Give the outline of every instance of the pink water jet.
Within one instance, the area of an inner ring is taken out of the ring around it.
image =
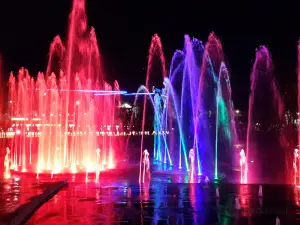
[[[268,171],[261,166],[269,162],[264,162],[261,151],[264,150],[264,155],[274,154],[271,152],[266,152],[270,147],[263,147],[263,144],[267,143],[268,140],[279,139],[274,133],[268,134],[268,132],[258,134],[256,131],[262,125],[270,126],[270,124],[280,124],[284,109],[284,104],[276,84],[273,72],[273,65],[271,55],[265,46],[262,46],[256,50],[256,55],[250,78],[251,80],[251,85],[250,87],[251,93],[249,97],[248,120],[246,146],[246,153],[247,159],[252,161],[255,163],[255,167],[249,167],[247,182],[252,182],[258,179],[260,174],[262,175],[267,173]],[[274,155],[277,156],[279,161],[277,162],[282,162],[282,158],[283,150]],[[273,146],[280,149],[280,144]],[[274,135],[272,136],[266,136],[264,139],[263,135]],[[271,144],[275,143],[273,140]],[[269,166],[268,170],[271,170]]]
[[[194,149],[190,149],[189,153],[190,165],[190,176],[193,177],[194,177],[195,173],[195,153]]]
[[[149,91],[151,86],[150,85],[154,86],[154,83],[149,82],[150,80],[150,75],[152,71],[152,66],[154,62],[154,60],[157,56],[159,59],[161,64],[162,80],[167,76],[167,72],[165,63],[165,59],[160,38],[157,34],[154,34],[152,38],[148,54],[148,60],[146,78],[145,82],[145,86]],[[142,133],[140,151],[140,165],[139,178],[139,182],[143,181],[142,180],[142,161],[143,151],[144,133],[145,121],[147,105],[147,97],[145,94],[143,104],[142,126]]]
[[[68,38],[65,45],[58,35],[50,45],[48,65],[46,69],[46,74],[38,73],[36,81],[25,68],[21,68],[15,77],[12,72],[9,79],[9,112],[12,117],[20,117],[25,119],[15,124],[15,136],[12,141],[12,151],[11,156],[13,168],[17,170],[52,174],[65,172],[76,173],[82,171],[87,172],[99,172],[99,166],[104,169],[114,169],[117,163],[115,159],[116,151],[123,150],[122,142],[111,134],[118,131],[121,126],[117,108],[120,104],[120,95],[94,95],[95,91],[111,92],[112,90],[119,91],[119,86],[116,80],[112,86],[105,82],[95,30],[88,27],[85,6],[85,0],[74,0],[71,12],[68,33]],[[28,135],[33,129],[39,134],[37,139]],[[101,159],[100,161],[97,149],[101,149]]]
[[[6,150],[6,154],[4,160],[4,169],[5,167],[4,175],[4,179],[9,179],[11,178],[10,167],[11,162],[10,157],[10,150],[7,146]]]
[[[297,99],[298,112],[297,114],[298,118],[297,119],[299,120],[300,104],[300,39],[298,42],[298,46],[297,51],[298,55],[297,76],[297,88],[298,92]],[[296,170],[295,171],[294,179],[294,183],[300,184],[300,176],[299,171],[300,161],[299,161],[299,165],[297,168],[297,165],[294,165],[294,169],[298,169],[298,182],[296,179]],[[298,146],[300,146],[300,124],[298,120],[297,126],[298,124]],[[300,155],[297,155],[298,161],[299,159],[298,156]]]
[[[247,170],[248,172],[247,159],[244,151],[243,148],[240,152],[240,171],[241,175],[240,182],[242,184],[247,184]]]
[[[143,153],[143,174],[142,183],[145,183],[145,174],[148,178],[148,182],[149,182],[150,174],[150,158],[149,160],[150,155],[147,149],[145,149]]]
[[[299,184],[299,180],[298,182],[297,177],[299,178],[299,165],[300,165],[298,149],[295,149],[294,152],[293,166],[294,174],[294,183],[295,185]]]

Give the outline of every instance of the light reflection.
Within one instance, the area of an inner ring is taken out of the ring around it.
[[[204,224],[231,224],[233,218],[235,218],[237,224],[246,218],[251,225],[251,217],[255,216],[254,206],[258,206],[262,207],[262,198],[258,198],[258,186],[250,185],[240,185],[234,186],[233,195],[227,196],[228,191],[226,187],[220,186],[220,198],[216,198],[216,188],[213,183],[209,188],[204,188],[204,185],[194,183],[184,184],[151,183],[147,182],[141,185],[116,182],[111,184],[113,186],[106,186],[110,181],[95,184],[93,180],[87,183],[71,182],[68,188],[61,191],[38,210],[28,224],[42,224],[42,218],[46,218],[47,224],[118,224],[125,221],[129,224]],[[2,187],[2,191],[6,193],[4,197],[0,195],[0,204],[7,206],[7,208],[14,209],[12,206],[16,207],[25,202],[31,197],[38,194],[42,191],[41,187],[46,184],[35,180],[29,184],[19,180],[19,183],[13,182],[5,183]],[[299,207],[299,193],[294,185],[294,194],[295,202]],[[240,210],[234,209],[234,197],[238,197],[240,205]],[[268,190],[267,188],[264,193],[267,197]]]
[[[298,207],[300,206],[299,197],[299,191],[298,186],[295,185],[293,189],[294,193],[294,197],[295,203]]]
[[[191,206],[193,210],[193,223],[196,224],[197,224],[197,220],[196,215],[197,211],[196,200],[197,199],[195,191],[195,185],[191,183],[189,186],[189,191],[190,189],[189,195]]]
[[[251,217],[252,213],[251,206],[252,208],[251,201],[251,190],[249,185],[240,185],[240,196],[241,202],[240,200],[241,206],[241,210],[242,208],[241,215],[242,216]]]
[[[37,195],[41,193],[41,187],[39,184],[35,184],[31,182],[26,181],[26,183],[21,181],[19,177],[15,177],[13,176],[11,177],[13,178],[8,180],[4,183],[0,185],[0,218],[4,215],[14,212],[18,207],[29,201],[32,197]]]

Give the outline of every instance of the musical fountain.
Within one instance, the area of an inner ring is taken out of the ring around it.
[[[99,172],[99,170],[116,168],[116,153],[122,150],[122,141],[111,134],[118,133],[122,128],[118,110],[120,103],[120,89],[117,81],[111,86],[105,80],[105,75],[103,71],[101,58],[94,28],[89,28],[88,26],[85,8],[85,0],[74,0],[69,23],[68,38],[64,44],[60,37],[56,36],[50,46],[48,64],[46,73],[39,73],[36,79],[30,76],[29,71],[22,67],[15,76],[12,72],[9,79],[9,113],[16,123],[13,128],[15,133],[11,143],[11,169],[23,172],[49,173],[54,174],[58,173]]]
[[[274,78],[271,54],[265,46],[258,47],[251,75],[247,128],[245,140],[238,136],[231,90],[230,77],[220,41],[214,33],[210,34],[205,45],[197,39],[184,35],[184,49],[175,51],[168,72],[160,38],[156,33],[153,37],[150,45],[145,85],[140,87],[135,95],[134,106],[138,103],[139,96],[143,96],[142,107],[139,177],[139,186],[136,185],[137,177],[124,171],[118,175],[100,179],[103,170],[109,170],[117,167],[120,152],[128,147],[129,135],[123,148],[123,139],[119,137],[123,126],[119,116],[119,109],[122,93],[116,80],[111,86],[105,80],[94,28],[88,29],[84,0],[74,0],[70,18],[68,38],[65,45],[58,35],[50,45],[48,65],[45,74],[39,73],[35,80],[25,68],[21,68],[16,76],[12,72],[9,79],[9,113],[15,123],[11,131],[13,135],[5,154],[4,163],[4,178],[10,180],[12,188],[8,186],[6,195],[14,197],[13,201],[19,201],[17,191],[12,196],[9,190],[21,187],[27,189],[27,185],[19,185],[19,177],[14,175],[18,172],[37,173],[38,178],[45,174],[53,180],[62,178],[54,175],[64,173],[85,174],[86,182],[70,182],[70,186],[57,195],[55,201],[50,201],[32,220],[40,220],[39,215],[51,211],[55,221],[68,221],[77,218],[99,218],[99,210],[94,206],[95,200],[102,208],[101,216],[104,222],[122,221],[123,213],[113,212],[117,210],[124,211],[123,202],[131,209],[133,202],[140,202],[141,223],[151,217],[143,214],[153,207],[153,222],[157,223],[175,207],[176,220],[184,222],[186,215],[195,222],[202,220],[209,213],[202,210],[216,200],[218,215],[225,207],[219,207],[226,201],[235,207],[235,212],[252,218],[254,206],[259,201],[260,208],[269,201],[274,205],[274,199],[281,204],[282,189],[275,187],[276,194],[269,199],[270,187],[263,188],[260,184],[257,193],[256,185],[249,185],[250,182],[261,182],[263,178],[263,165],[269,168],[272,163],[280,161],[287,153],[280,152],[275,158],[264,144],[266,137],[273,141],[275,146],[279,148],[278,137],[280,128],[267,136],[258,132],[262,120],[269,124],[280,123],[285,109]],[[300,163],[298,149],[294,150],[293,171],[295,199],[296,205],[299,205],[298,191]],[[211,178],[218,179],[231,171],[236,164],[240,171],[233,181],[244,185],[210,182]],[[153,115],[153,146],[145,142],[145,135],[150,133],[145,130],[149,110]],[[78,208],[78,202],[84,205],[83,210],[67,210],[70,205]],[[242,141],[246,144],[246,149],[233,150]],[[95,183],[89,182],[88,173],[95,174]],[[200,188],[195,188],[194,182],[205,184]],[[135,221],[138,217],[130,211],[130,216],[124,214],[126,218],[133,215]],[[270,158],[269,162],[264,161],[263,153]],[[132,113],[130,131],[133,127],[132,121],[136,119]],[[188,185],[166,184],[188,182]],[[211,186],[216,193],[212,198]],[[228,211],[224,220],[228,224]],[[165,174],[177,177],[165,178]],[[169,215],[166,221],[174,219]],[[163,176],[155,174],[158,170]],[[53,213],[57,208],[60,213]],[[280,223],[278,216],[275,223]],[[69,201],[71,197],[77,201]]]
[[[105,76],[94,29],[88,27],[84,0],[74,0],[69,22],[68,37],[66,44],[57,35],[50,46],[48,63],[45,74],[39,73],[35,80],[25,68],[21,68],[16,76],[12,72],[9,79],[9,113],[16,123],[13,128],[14,136],[10,144],[10,168],[15,171],[52,174],[63,173],[95,173],[97,178],[102,170],[115,168],[117,163],[116,155],[124,150],[123,140],[117,137],[123,126],[119,116],[120,96],[126,92],[121,91],[117,81],[111,86],[105,80]],[[156,169],[168,173],[189,174],[199,176],[218,178],[231,173],[233,165],[239,165],[238,152],[234,151],[234,146],[242,140],[237,135],[229,72],[226,65],[221,41],[212,32],[204,46],[200,40],[184,35],[184,49],[175,51],[168,72],[160,37],[156,34],[151,38],[145,84],[138,89],[133,106],[137,103],[138,97],[143,95],[141,132],[139,182],[144,181],[145,167],[148,174],[149,165],[145,163],[145,148],[150,149],[148,157],[153,158],[153,163]],[[274,79],[271,56],[266,47],[262,46],[256,52],[256,56],[251,75],[251,92],[249,100],[247,136],[245,141],[246,146],[241,166],[241,183],[247,183],[249,173],[254,174],[261,169],[252,170],[249,160],[258,162],[256,166],[262,162],[257,150],[259,139],[256,134],[254,124],[271,114],[280,122],[284,107]],[[145,121],[148,116],[149,101],[153,111],[153,146],[145,146]],[[266,86],[269,91],[267,100],[271,100],[269,110],[262,110],[260,93]],[[128,147],[129,135],[124,148]],[[193,149],[192,156],[188,149]]]
[[[142,126],[144,128],[147,104],[147,98],[151,101],[154,112],[153,126],[155,134],[153,152],[154,164],[163,164],[164,170],[179,171],[189,171],[191,166],[188,159],[187,147],[192,147],[195,151],[194,155],[196,175],[201,175],[203,170],[209,176],[218,177],[218,162],[221,158],[230,162],[232,153],[231,150],[237,139],[234,117],[234,110],[231,98],[231,90],[228,71],[224,63],[224,58],[220,42],[216,36],[212,33],[209,37],[208,41],[204,47],[201,42],[195,38],[191,40],[189,36],[185,34],[185,46],[183,51],[177,50],[173,56],[168,77],[166,73],[165,60],[160,39],[158,35],[154,35],[150,44],[148,65],[146,79],[146,85],[139,88],[137,93],[148,93],[144,97],[144,105]],[[161,71],[161,77],[157,79],[157,74],[153,72],[153,66],[155,59],[160,61]],[[153,79],[156,75],[156,80],[162,81],[162,85]],[[219,155],[218,151],[221,145],[223,150]],[[161,90],[153,85],[164,86]],[[142,136],[141,149],[141,153],[143,149],[143,138]],[[149,91],[151,86],[153,92]]]
[[[235,112],[231,95],[230,75],[226,66],[221,43],[214,33],[211,33],[205,46],[198,40],[185,35],[185,42],[184,49],[175,51],[172,59],[168,76],[166,72],[165,60],[160,39],[156,33],[152,38],[149,51],[149,56],[146,80],[146,85],[139,88],[136,95],[135,104],[139,95],[144,93],[144,101],[142,127],[145,126],[146,111],[148,101],[154,112],[153,125],[155,134],[153,148],[153,162],[159,170],[171,173],[185,173],[190,171],[191,161],[187,149],[191,147],[195,152],[195,164],[192,169],[196,171],[196,175],[200,176],[204,174],[218,179],[220,173],[230,173],[233,166],[240,163],[241,183],[248,183],[248,176],[251,169],[251,182],[259,182],[264,174],[261,171],[263,156],[257,149],[265,148],[263,139],[259,137],[256,129],[260,122],[266,120],[266,127],[273,123],[279,130],[284,110],[284,105],[275,81],[271,55],[265,46],[259,47],[256,51],[256,56],[251,75],[251,93],[249,97],[248,122],[245,141],[238,137],[235,119]],[[241,141],[245,143],[246,149],[243,154],[240,162],[236,156],[241,152],[235,152],[234,147]],[[161,77],[157,77],[157,70],[152,69],[155,60],[160,62],[161,70]],[[280,132],[275,131],[271,134],[278,140]],[[141,155],[144,147],[142,135],[141,148]],[[261,107],[267,100],[269,107]],[[256,162],[255,169],[248,164]],[[266,91],[263,98],[261,98],[261,91]],[[283,151],[277,157],[285,157]],[[155,87],[154,85],[162,87],[161,89]],[[162,80],[161,85],[157,80]],[[280,143],[275,142],[280,148]]]

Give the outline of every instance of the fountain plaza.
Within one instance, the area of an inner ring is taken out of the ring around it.
[[[70,14],[67,40],[63,41],[58,35],[50,45],[48,63],[45,71],[33,76],[24,67],[9,76],[6,114],[2,117],[0,135],[0,179],[0,224],[166,224],[279,224],[299,224],[299,204],[300,166],[298,144],[299,137],[294,140],[290,134],[298,130],[298,118],[293,118],[285,107],[283,98],[279,91],[273,72],[272,56],[266,46],[257,47],[254,63],[250,75],[250,91],[247,112],[234,109],[230,79],[221,42],[213,32],[205,43],[185,34],[183,49],[175,51],[167,69],[161,40],[157,33],[153,35],[149,49],[145,83],[133,93],[123,90],[117,81],[109,82],[102,66],[95,29],[88,26],[84,0],[74,0]]]

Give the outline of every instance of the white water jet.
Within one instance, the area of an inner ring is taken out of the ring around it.
[[[192,177],[194,176],[195,168],[195,154],[194,149],[190,149],[189,153],[190,165],[190,176]]]
[[[240,152],[240,166],[241,176],[240,180],[241,184],[243,184],[247,183],[247,159],[245,153],[246,152],[242,149]]]
[[[277,215],[276,220],[276,225],[280,225],[280,220]]]
[[[219,198],[220,196],[219,192],[219,188],[216,188],[216,197]]]
[[[96,153],[96,182],[100,181],[99,180],[100,172],[101,168],[100,161],[100,155],[101,151],[100,148],[97,148]]]
[[[10,150],[7,146],[6,150],[6,154],[4,160],[4,164],[5,170],[4,175],[4,179],[9,179],[11,178],[10,169]]]
[[[132,194],[132,190],[131,187],[128,187],[127,190],[127,197],[130,198],[131,198]]]
[[[263,197],[263,189],[261,185],[259,185],[259,190],[258,195],[259,197]]]
[[[235,208],[236,210],[240,210],[241,207],[240,204],[239,200],[236,196],[235,201]]]
[[[145,149],[143,153],[143,177],[142,181],[144,184],[145,180],[145,174],[146,172],[149,177],[150,173],[150,164],[149,155],[150,155],[147,149]]]
[[[299,176],[299,167],[298,169],[299,161],[299,155],[298,151],[300,150],[296,149],[295,148],[294,152],[293,169],[294,167],[294,183],[296,186],[297,182],[297,176]]]
[[[210,182],[209,178],[208,177],[207,175],[205,178],[205,184],[209,184]]]

